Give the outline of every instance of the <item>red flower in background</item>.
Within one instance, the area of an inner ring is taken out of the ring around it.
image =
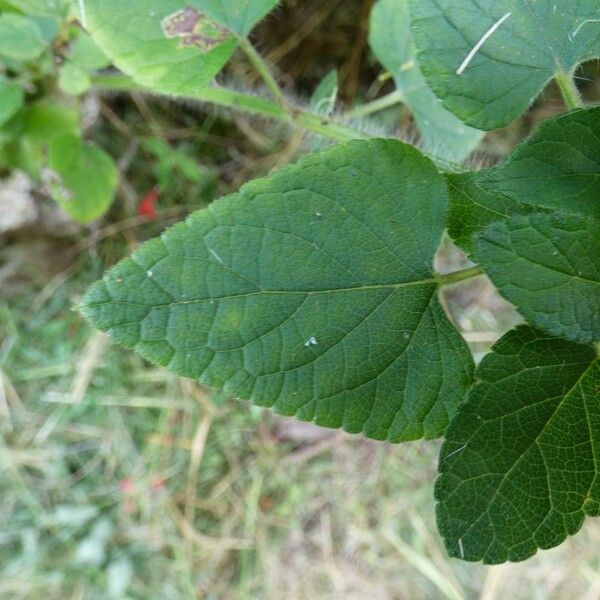
[[[137,209],[138,215],[147,217],[151,220],[155,220],[157,217],[156,207],[155,206],[159,196],[159,188],[154,188],[149,191],[139,203]]]

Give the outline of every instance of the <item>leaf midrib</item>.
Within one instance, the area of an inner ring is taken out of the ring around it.
[[[161,304],[144,304],[136,302],[126,301],[119,302],[112,299],[112,295],[108,292],[111,297],[111,301],[106,301],[86,304],[85,307],[90,307],[99,306],[110,303],[118,303],[152,307],[153,308],[160,308],[168,306],[198,304],[204,302],[211,302],[264,295],[303,295],[310,296],[320,294],[354,292],[378,290],[392,290],[402,288],[423,286],[436,284],[440,284],[439,278],[432,277],[431,278],[415,281],[386,284],[380,284],[366,285],[343,288],[337,288],[318,290],[259,290],[251,292],[221,296],[213,296],[204,298],[185,300],[175,300]],[[140,275],[136,272],[135,276]]]

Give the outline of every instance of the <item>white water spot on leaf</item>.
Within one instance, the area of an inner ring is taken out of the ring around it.
[[[152,270],[148,270],[147,272],[147,276],[150,278],[153,277],[153,272]]]
[[[311,336],[304,344],[305,347],[315,346],[318,344],[317,340],[315,336]]]
[[[180,48],[185,48],[194,46],[200,49],[202,53],[207,53],[228,39],[231,34],[226,28],[211,19],[203,13],[192,7],[187,7],[164,18],[160,25],[166,38],[180,38]]]

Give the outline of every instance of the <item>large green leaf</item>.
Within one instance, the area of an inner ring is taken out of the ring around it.
[[[455,116],[444,108],[441,102],[432,92],[421,73],[416,59],[414,42],[410,30],[410,20],[408,0],[379,0],[372,10],[370,26],[370,44],[381,63],[392,73],[397,89],[401,92],[403,101],[410,109],[421,134],[425,148],[437,156],[449,160],[462,160],[477,146],[482,136],[482,132],[468,127]]]
[[[514,304],[528,321],[553,334],[581,342],[600,340],[600,221],[580,215],[571,215],[564,213],[542,213],[515,217],[492,224],[476,239],[476,257],[502,295]]]
[[[448,428],[439,463],[440,475],[436,483],[438,525],[450,554],[467,560],[491,563],[524,560],[540,549],[554,547],[579,530],[586,515],[599,516],[600,509],[600,362],[593,348],[550,337],[527,325],[506,334],[482,361],[476,373],[477,380],[466,402]]]
[[[434,92],[441,98],[446,107],[468,124],[486,130],[504,126],[524,112],[550,79],[560,72],[568,73],[581,62],[600,56],[600,12],[596,0],[411,0],[412,30],[415,36],[421,68]],[[483,42],[467,65],[464,59]]]
[[[114,198],[118,183],[118,171],[111,157],[99,148],[85,143],[76,135],[68,135],[55,138],[50,146],[49,163],[52,171],[47,182],[55,199],[64,210],[78,221],[88,223],[102,216],[109,208]]]
[[[563,114],[544,121],[527,140],[518,146],[504,163],[495,168],[483,170],[477,173],[452,174],[448,176],[451,200],[449,223],[449,233],[458,244],[469,252],[473,250],[472,236],[492,223],[512,215],[523,214],[539,208],[576,213],[600,218],[600,106]]]
[[[201,0],[190,0],[183,4],[177,0],[86,0],[85,23],[94,40],[105,54],[124,72],[145,86],[164,93],[193,96],[213,79],[229,59],[236,45],[236,38],[216,25],[203,14],[205,2]],[[202,41],[198,36],[198,31],[203,32]]]
[[[308,157],[264,180],[255,181],[170,229],[119,264],[87,293],[81,310],[95,326],[110,333],[115,341],[174,371],[286,415],[394,442],[441,435],[471,380],[472,362],[467,346],[445,316],[437,298],[438,285],[431,265],[445,227],[447,195],[443,179],[430,161],[413,148],[397,141],[355,141]]]

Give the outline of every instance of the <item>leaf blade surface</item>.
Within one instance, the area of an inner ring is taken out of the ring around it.
[[[84,301],[83,312],[94,325],[110,332],[114,339],[176,372],[288,415],[380,439],[399,441],[440,435],[471,379],[472,361],[465,343],[446,318],[437,298],[437,285],[431,264],[444,230],[447,198],[444,182],[428,159],[398,141],[351,142],[308,157],[268,178],[247,184],[239,193],[219,201],[176,226],[121,263],[89,291]]]
[[[525,560],[537,551],[555,546],[580,529],[586,515],[597,516],[600,512],[600,408],[598,388],[600,384],[600,363],[593,348],[551,337],[527,325],[508,333],[482,361],[476,372],[476,383],[448,429],[440,457],[439,476],[435,486],[438,525],[450,554],[467,560],[493,563]]]

